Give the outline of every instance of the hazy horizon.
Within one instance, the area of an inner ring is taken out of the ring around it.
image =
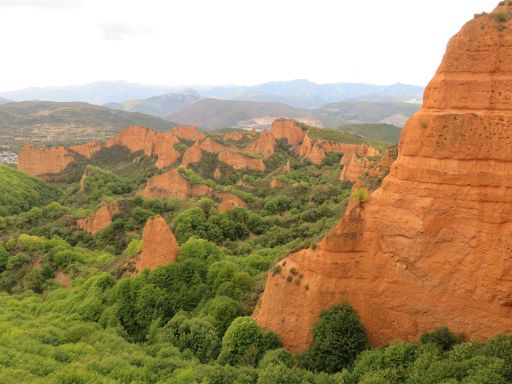
[[[115,0],[0,0],[0,32],[5,37],[4,50],[9,53],[3,63],[0,91],[5,92],[32,87],[52,87],[81,85],[102,81],[125,81],[131,83],[176,87],[232,85],[247,86],[269,82],[305,79],[321,84],[346,82],[385,85],[399,83],[425,86],[437,68],[448,41],[474,13],[493,10],[498,0],[453,0],[449,2],[432,2],[397,0],[382,2],[377,0],[336,2],[320,0],[313,7],[308,1],[281,1],[237,2],[232,0],[172,2],[161,0],[147,0],[142,7],[139,2]]]

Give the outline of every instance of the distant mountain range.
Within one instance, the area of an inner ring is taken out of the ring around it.
[[[199,100],[179,109],[167,116],[168,120],[189,124],[193,124],[206,130],[235,127],[246,128],[268,126],[277,118],[282,117],[305,121],[313,124],[315,122],[307,120],[312,116],[309,112],[296,109],[282,103],[229,100],[209,99]]]
[[[12,101],[1,97],[0,98],[0,105],[5,104],[10,102]]]
[[[188,92],[167,94],[156,96],[146,99],[141,99],[131,100],[121,103],[108,103],[104,105],[110,108],[133,112],[138,112],[152,115],[160,117],[166,117],[176,110],[200,99],[200,95],[194,91],[190,91]]]
[[[318,84],[305,80],[291,80],[293,81],[272,82],[251,86],[222,86],[172,87],[137,84],[120,81],[110,82],[98,82],[86,85],[57,87],[31,88],[6,92],[0,92],[0,96],[17,101],[29,100],[68,101],[81,101],[95,104],[118,103],[124,103],[130,100],[148,99],[157,96],[176,93],[195,94],[202,98],[210,98],[234,100],[281,102],[296,108],[306,109],[319,108],[328,103],[350,100],[382,101],[387,102],[395,101],[420,102],[424,87],[402,84],[395,84],[386,86],[367,84],[349,83]]]

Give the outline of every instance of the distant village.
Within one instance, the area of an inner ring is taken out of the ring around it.
[[[8,151],[0,151],[0,164],[8,164],[12,163],[13,164],[17,163],[17,161],[18,157],[16,153]]]

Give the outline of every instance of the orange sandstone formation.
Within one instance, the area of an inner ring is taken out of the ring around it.
[[[201,147],[199,141],[196,141],[193,145],[186,150],[183,156],[182,163],[182,167],[186,167],[190,164],[195,164],[200,162],[202,157],[202,152]]]
[[[89,171],[87,167],[86,167],[82,175],[79,183],[80,189],[80,191],[84,191],[85,189],[86,181],[89,175]]]
[[[135,274],[145,269],[154,269],[160,266],[174,262],[177,258],[179,247],[177,242],[172,232],[166,222],[164,218],[159,215],[148,220],[144,227],[142,238],[142,251],[135,265]]]
[[[215,170],[213,175],[215,179],[220,179],[222,176],[222,174],[219,168],[215,168],[217,169]]]
[[[247,206],[246,202],[236,195],[232,193],[228,192],[224,192],[224,193],[219,194],[219,196],[222,200],[220,204],[218,205],[217,210],[222,213],[223,212],[239,207],[246,208]]]
[[[266,158],[270,157],[274,152],[274,148],[276,144],[275,138],[265,129],[263,129],[258,138],[255,142],[250,145],[248,149],[250,153],[257,155],[262,155]]]
[[[306,130],[302,128],[298,122],[294,120],[284,119],[277,119],[272,123],[271,132],[275,139],[285,138],[290,145],[296,145],[300,144],[303,140],[306,134]]]
[[[229,150],[231,148],[229,147],[224,145],[210,138],[208,138],[202,142],[201,143],[201,149],[207,152],[212,153],[218,153],[225,150]]]
[[[25,144],[18,156],[18,170],[28,173],[34,176],[41,176],[62,173],[75,159],[74,154],[64,147],[60,146],[56,147],[39,148],[33,147],[29,144]]]
[[[220,152],[218,156],[219,160],[231,166],[237,170],[246,169],[259,171],[263,171],[266,169],[262,159],[258,158],[254,158],[248,157],[244,155],[230,151],[224,151]]]
[[[512,333],[512,119],[512,2],[507,1],[491,14],[483,14],[466,24],[450,42],[441,66],[425,92],[423,108],[412,117],[403,129],[399,147],[399,153],[381,187],[371,195],[369,201],[361,204],[351,201],[344,218],[315,248],[297,252],[280,261],[281,271],[269,274],[264,293],[253,315],[262,327],[276,331],[286,347],[294,351],[304,351],[311,342],[312,326],[322,310],[333,304],[348,301],[360,315],[372,343],[381,345],[397,339],[417,340],[420,334],[440,326],[480,339],[499,333]],[[298,282],[293,275],[298,273],[304,276]]]
[[[171,165],[175,163],[181,155],[174,147],[174,144],[178,143],[178,139],[174,134],[167,132],[156,132],[147,128],[139,126],[130,126],[113,138],[107,141],[107,147],[111,147],[115,145],[120,145],[124,146],[133,152],[143,151],[146,156],[157,155],[156,167],[163,168]]]
[[[326,155],[325,151],[324,151],[323,147],[318,144],[313,142],[307,134],[304,138],[301,146],[298,150],[299,155],[304,157],[308,159],[313,163],[318,165],[322,163]]]
[[[146,198],[186,198],[194,196],[205,196],[210,195],[212,191],[211,187],[201,184],[195,185],[191,185],[186,179],[182,177],[178,169],[175,168],[164,173],[153,176],[147,182],[146,186],[139,194]]]
[[[180,124],[172,129],[171,133],[178,138],[190,141],[201,141],[205,139],[206,137],[204,133],[203,132],[199,132],[195,126],[190,126],[188,127]]]
[[[69,149],[88,159],[92,158],[95,154],[105,147],[103,143],[97,141],[93,141],[84,144],[72,146]]]
[[[119,213],[119,207],[116,203],[108,205],[102,206],[95,214],[86,218],[80,219],[77,220],[77,224],[83,231],[88,232],[94,234],[103,229],[109,226],[112,222],[112,217]]]
[[[282,187],[283,185],[281,181],[277,179],[272,179],[271,183],[270,184],[271,188],[273,189],[277,189]]]
[[[344,167],[340,175],[339,179],[340,181],[347,180],[352,182],[356,184],[360,181],[360,177],[368,173],[369,168],[370,170],[371,162],[365,157],[360,157],[354,153],[351,158],[351,159]]]

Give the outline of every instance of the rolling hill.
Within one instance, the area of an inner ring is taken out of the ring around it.
[[[0,105],[4,104],[9,103],[12,101],[5,98],[0,97]]]
[[[420,105],[416,104],[400,102],[382,102],[360,101],[346,101],[328,104],[312,112],[317,119],[321,121],[324,126],[338,126],[344,123],[364,122],[369,123],[386,123],[400,126],[404,125],[408,118],[419,109]]]
[[[142,125],[159,130],[169,130],[174,124],[156,117],[137,113],[114,110],[104,107],[78,102],[63,103],[55,102],[26,101],[26,102],[9,103],[0,106],[0,140],[5,147],[16,150],[25,142],[30,142],[43,145],[48,144],[66,144],[79,143],[94,140],[103,140],[112,136],[130,125]]]
[[[211,99],[201,99],[174,112],[167,117],[169,120],[187,124],[193,124],[204,129],[217,129],[229,127],[243,127],[245,128],[267,126],[268,127],[275,118],[291,118],[306,121],[314,125],[309,112],[301,111],[282,103],[261,102]]]
[[[200,97],[198,93],[194,91],[184,93],[174,93],[166,94],[145,99],[130,100],[122,103],[108,103],[104,105],[110,108],[133,112],[137,112],[161,117],[165,117],[167,116],[176,110],[200,99]]]
[[[341,125],[338,129],[344,132],[350,133],[373,141],[389,143],[394,144],[398,143],[402,129],[399,127],[391,124],[381,123],[356,123],[352,124]]]

